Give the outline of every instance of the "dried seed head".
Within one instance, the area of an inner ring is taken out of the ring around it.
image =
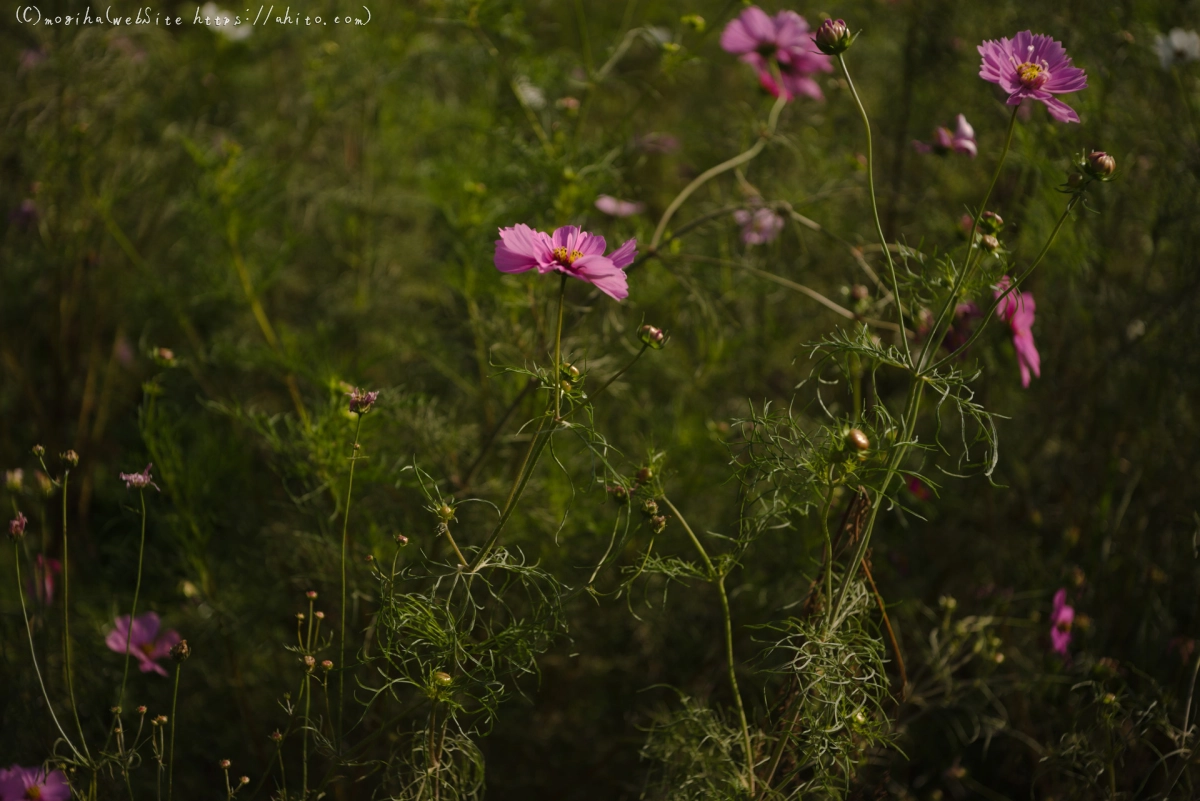
[[[629,491],[625,486],[619,484],[605,487],[607,491],[614,501],[620,505],[626,505],[629,501]]]
[[[658,514],[659,509],[655,500],[651,498],[646,498],[641,505],[641,512],[648,516],[654,516]]]
[[[9,535],[14,540],[19,540],[24,536],[28,520],[23,513],[18,511],[16,517],[9,522]]]
[[[73,450],[68,450],[60,455],[61,460],[73,468],[78,465],[79,459],[78,454]]]
[[[169,722],[167,716],[161,714],[152,719],[152,724],[160,726],[165,725]]]
[[[187,660],[190,656],[190,648],[185,638],[181,640],[172,647],[169,652],[171,659],[177,663],[181,663]]]
[[[666,516],[659,515],[655,515],[650,518],[650,523],[652,531],[656,534],[661,533],[666,527],[668,519]]]

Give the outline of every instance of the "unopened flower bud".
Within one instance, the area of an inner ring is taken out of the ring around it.
[[[219,763],[219,767],[227,770],[231,765],[230,760],[226,759],[222,759]]]
[[[326,659],[321,662],[321,667],[326,671],[332,670],[333,665],[333,661]]]
[[[1072,173],[1068,175],[1067,182],[1067,186],[1073,189],[1080,187],[1083,183],[1083,176],[1079,173]]]
[[[449,504],[442,503],[437,510],[437,515],[444,521],[448,522],[454,518],[454,510]]]
[[[177,663],[181,663],[187,660],[190,656],[190,648],[185,638],[181,640],[172,647],[169,652],[171,659]]]
[[[111,712],[118,715],[121,713],[122,709],[120,706],[114,706],[110,708],[110,712]]]
[[[561,376],[566,383],[573,384],[580,378],[581,374],[578,368],[571,364],[565,362],[561,365],[560,370]]]
[[[849,430],[846,434],[846,440],[858,450],[863,451],[867,450],[870,446],[870,441],[866,435],[859,429],[855,428]]]
[[[277,729],[272,732],[269,736],[271,740],[278,743],[283,739],[282,733]]]
[[[164,347],[158,347],[155,352],[155,359],[162,363],[169,365],[174,363],[176,357],[172,350]]]
[[[869,296],[869,288],[861,284],[855,284],[851,290],[851,298],[856,301],[861,301],[867,299]]]
[[[45,451],[44,447],[38,444],[32,448],[32,454],[39,458],[44,457]]]
[[[443,686],[447,686],[451,684],[453,680],[449,673],[442,671],[437,671],[434,675],[434,679],[436,683]]]
[[[980,219],[980,229],[986,234],[997,234],[1005,225],[1004,221],[997,213],[990,211],[985,211]]]
[[[310,590],[305,593],[306,597],[310,600],[314,600],[318,597],[318,593],[314,590]]]
[[[650,523],[653,533],[658,534],[665,530],[668,518],[662,515],[655,515],[650,518]]]
[[[303,621],[306,617],[304,613],[300,612],[301,613],[296,613],[296,617],[298,621]]]
[[[653,473],[651,469],[645,466],[638,471],[635,477],[637,484],[647,484],[653,477]]]
[[[9,522],[9,534],[12,539],[17,540],[24,536],[28,519],[22,512],[17,512],[16,517]]]
[[[249,783],[250,781],[249,777],[244,775],[240,777],[239,781],[241,785],[245,785]]]
[[[152,720],[152,724],[155,725],[162,726],[167,724],[168,720],[167,716],[159,714]]]
[[[369,554],[367,554],[364,558],[364,562],[370,563],[374,561],[374,559],[373,555]]]
[[[648,498],[643,501],[641,508],[642,513],[648,516],[653,516],[658,514],[658,506],[655,500],[651,498]]]
[[[655,349],[662,349],[665,344],[666,336],[662,330],[652,325],[643,325],[639,330],[639,338],[645,345]]]
[[[314,617],[319,620],[323,620],[325,617],[325,613],[319,610],[314,612]]]
[[[607,491],[615,502],[621,505],[627,504],[629,500],[629,490],[623,485],[618,484],[606,487]]]
[[[1089,174],[1096,178],[1103,180],[1110,178],[1114,175],[1116,168],[1115,158],[1103,151],[1093,151],[1088,154],[1085,163],[1085,168]]]
[[[844,52],[852,45],[853,38],[846,24],[843,20],[826,19],[818,28],[813,40],[819,50],[824,54],[834,56]]]
[[[315,658],[311,655],[305,655],[303,658],[303,662],[307,670],[311,672],[315,668],[316,662]]]
[[[407,537],[401,533],[397,533],[394,538],[398,545],[402,546],[407,545],[409,541]]]
[[[982,248],[990,252],[996,251],[1000,246],[999,240],[994,236],[990,234],[986,234],[981,237],[980,242]]]
[[[68,450],[60,455],[61,460],[72,467],[78,466],[79,459],[78,454],[73,450]]]
[[[143,705],[139,705],[136,709],[139,715],[144,715],[147,711],[147,707]]]

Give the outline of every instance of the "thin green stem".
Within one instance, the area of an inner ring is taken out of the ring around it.
[[[655,230],[648,248],[649,253],[655,252],[662,240],[671,219],[686,200],[701,186],[713,178],[752,160],[762,151],[768,141],[774,134],[780,114],[787,101],[787,95],[781,92],[770,112],[766,128],[760,135],[758,141],[747,150],[705,171],[686,186],[667,207]]]
[[[175,744],[175,734],[177,727],[177,702],[178,692],[182,663],[177,661],[176,666],[171,712],[169,723],[171,730],[171,734],[168,761],[168,801],[171,801],[173,790],[173,771]]]
[[[709,573],[709,581],[716,586],[721,603],[726,650],[728,676],[743,735],[743,746],[745,753],[748,786],[750,795],[754,796],[756,780],[754,768],[754,757],[748,723],[736,676],[736,665],[732,632],[732,619],[727,595],[724,584],[725,574],[719,573],[700,541],[686,520],[670,500],[665,496],[661,499],[679,521],[699,554]]]
[[[648,349],[648,344],[643,346],[633,358],[633,359],[608,379],[590,396],[589,400],[594,403],[595,399],[601,394],[615,381],[632,367]]]
[[[828,610],[832,611],[833,585],[833,549],[832,536],[829,530],[828,521],[829,514],[833,501],[835,485],[830,480],[827,496],[823,505],[821,517],[822,525],[822,531],[825,537],[825,569],[824,573],[825,595],[825,603]],[[832,618],[827,614],[826,619],[827,624]]]
[[[957,304],[958,295],[969,276],[970,269],[977,260],[973,259],[977,251],[975,240],[980,221],[987,208],[1010,148],[1016,124],[1018,105],[1011,114],[1002,151],[992,178],[982,203],[976,212],[968,239],[968,249],[963,268],[956,277],[955,281],[930,331],[928,343],[917,371],[922,375],[941,339],[940,329],[948,320],[952,323],[952,311]]]
[[[306,672],[303,691],[305,696],[305,712],[303,724],[302,749],[302,799],[307,800],[309,796],[308,783],[308,736],[311,702],[311,677]]]
[[[141,532],[137,572],[135,584],[135,588],[127,630],[124,666],[122,682],[117,704],[118,708],[122,706],[127,683],[130,659],[132,628],[138,602],[142,577],[144,549],[146,528],[146,511],[144,489],[139,489],[141,508]]]
[[[69,623],[69,571],[67,498],[68,494],[69,469],[64,472],[62,487],[62,510],[63,550],[62,564],[63,584],[64,653],[65,659],[65,669],[72,712],[77,726],[83,750],[91,760],[78,711],[74,690],[72,666],[72,644]]]
[[[561,399],[562,389],[560,384],[563,380],[561,356],[561,344],[567,276],[563,274],[561,278],[560,285],[555,343],[553,384],[554,390],[554,420],[560,419]]]
[[[14,564],[16,569],[17,593],[21,606],[31,652],[31,657],[47,709],[50,713],[52,719],[62,738],[75,753],[78,759],[84,757],[66,734],[54,711],[37,659],[32,629],[29,619],[21,580],[20,567],[21,555],[19,543],[14,542]]]
[[[941,359],[925,368],[919,375],[927,375],[965,351],[976,341],[985,329],[1002,302],[1019,288],[1033,271],[1043,260],[1079,199],[1077,194],[1068,203],[1043,247],[1031,265],[1014,280],[1009,285],[1006,290],[996,297],[979,324],[963,344]]]
[[[452,547],[460,563],[464,567],[470,564],[463,554],[452,535],[450,530],[449,523],[447,522],[442,525],[442,533],[444,533]]]
[[[897,304],[898,322],[907,361],[911,364],[912,360],[904,320],[904,308],[902,302],[894,264],[883,230],[877,204],[874,181],[873,158],[873,147],[870,120],[848,70],[843,55],[839,54],[838,61],[847,79],[847,83],[861,116],[866,134],[867,179],[873,217],[882,250],[888,267],[892,285],[892,292]]]
[[[339,677],[337,741],[340,750],[343,732],[344,680],[346,671],[345,646],[347,599],[347,563],[348,525],[351,508],[353,482],[356,463],[359,458],[359,439],[363,414],[358,412],[348,481],[341,546],[341,620],[339,630],[339,660],[338,665]]]

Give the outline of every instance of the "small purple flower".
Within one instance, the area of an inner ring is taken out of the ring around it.
[[[60,770],[55,770],[48,773],[41,766],[26,768],[14,764],[8,769],[0,769],[0,801],[69,801],[70,789],[64,773]]]
[[[1066,656],[1071,638],[1071,632],[1075,616],[1075,609],[1066,603],[1066,589],[1062,588],[1057,591],[1053,599],[1050,636],[1053,650],[1062,656]]]
[[[350,392],[346,393],[350,399],[349,404],[350,413],[365,414],[370,411],[374,403],[378,400],[379,391],[366,391],[356,387]]]
[[[1019,33],[1011,40],[1006,37],[984,42],[977,47],[982,59],[980,78],[999,85],[1009,94],[1007,105],[1018,106],[1023,99],[1029,98],[1043,102],[1053,118],[1061,122],[1079,122],[1078,113],[1053,95],[1079,91],[1087,87],[1086,75],[1082,69],[1073,67],[1061,43],[1047,36],[1026,31]]]
[[[566,226],[556,229],[552,236],[523,224],[500,229],[500,238],[495,244],[494,264],[500,272],[515,273],[536,269],[539,273],[558,272],[590,283],[619,302],[629,296],[625,272],[636,256],[636,239],[628,240],[612,253],[605,257],[606,242],[604,237],[586,232],[575,226]]]
[[[34,575],[27,583],[28,595],[43,606],[49,606],[53,602],[55,586],[55,576],[61,572],[61,563],[58,559],[46,558],[40,553],[35,556]]]
[[[608,215],[620,218],[628,217],[642,213],[645,208],[644,203],[621,200],[606,194],[602,194],[597,197],[594,205],[599,210]]]
[[[759,207],[753,211],[745,210],[736,210],[733,215],[735,221],[742,226],[742,240],[749,245],[755,245],[767,243],[777,238],[785,223],[783,218],[772,209]]]
[[[138,661],[141,672],[156,672],[163,676],[168,676],[167,672],[157,661],[169,656],[172,647],[181,641],[180,635],[174,630],[160,632],[160,619],[156,612],[147,612],[134,618],[131,625],[129,615],[118,616],[114,622],[114,629],[106,636],[106,645],[112,650],[118,653],[131,653]]]
[[[939,127],[935,130],[934,141],[930,143],[914,141],[913,145],[917,152],[944,155],[950,152],[964,153],[973,158],[977,155],[977,147],[973,128],[967,121],[964,115],[958,114],[956,120],[956,129],[953,133],[944,127]]]
[[[1040,355],[1036,347],[1032,332],[1036,307],[1033,296],[1029,293],[1013,292],[1002,300],[996,310],[999,318],[1009,323],[1011,329],[1023,387],[1027,388],[1031,381],[1031,374],[1040,377]],[[1010,277],[1004,276],[998,284],[994,294],[998,299],[1010,286]]]
[[[681,146],[677,137],[667,133],[650,132],[634,139],[633,146],[643,152],[659,154],[670,154],[679,151]]]
[[[120,473],[119,478],[126,482],[127,489],[134,488],[142,490],[148,486],[152,486],[157,490],[161,491],[159,487],[153,482],[150,472],[152,467],[152,462],[140,473]]]
[[[11,537],[18,538],[24,535],[28,520],[22,512],[18,511],[15,518],[11,520],[9,524],[9,533]]]
[[[819,86],[810,76],[818,72],[833,72],[832,58],[819,52],[808,34],[809,26],[805,19],[794,11],[781,11],[772,18],[755,5],[746,9],[726,26],[720,39],[721,47],[755,68],[762,86],[773,95],[778,97],[781,91],[789,101],[801,95],[820,100],[824,98]],[[780,80],[777,84],[771,68],[772,62],[778,68]]]

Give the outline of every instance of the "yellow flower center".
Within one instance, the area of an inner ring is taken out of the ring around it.
[[[153,643],[144,643],[138,647],[146,656],[150,656],[154,649]]]
[[[1024,62],[1016,67],[1017,74],[1022,84],[1027,87],[1032,89],[1036,89],[1042,86],[1048,81],[1050,76],[1042,65],[1037,64],[1030,62]]]
[[[29,799],[32,801],[38,801],[42,795],[41,786],[36,784],[27,788],[25,792],[25,798]]]
[[[563,247],[553,248],[553,253],[556,259],[562,264],[569,265],[584,255],[579,250],[572,250],[568,252],[567,248]]]

